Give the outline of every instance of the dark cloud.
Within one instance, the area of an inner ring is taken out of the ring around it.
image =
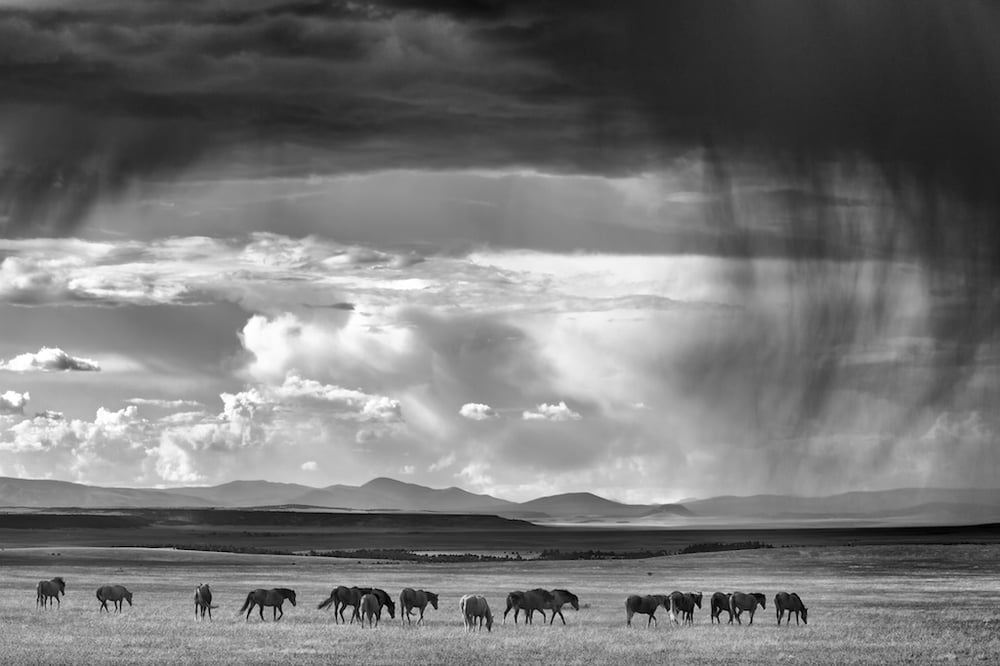
[[[392,168],[526,167],[558,172],[620,174],[659,168],[684,153],[703,161],[704,228],[677,235],[678,251],[709,252],[748,260],[734,275],[734,286],[752,302],[760,285],[751,259],[765,255],[797,260],[787,279],[801,295],[801,310],[786,323],[801,343],[798,354],[818,361],[794,366],[808,389],[797,404],[807,416],[819,412],[842,374],[836,354],[886,327],[888,285],[875,283],[876,297],[862,300],[854,290],[832,301],[824,261],[876,257],[919,262],[936,297],[931,334],[953,353],[917,404],[941,402],[967,379],[982,346],[995,338],[998,319],[996,288],[1000,263],[1000,60],[1000,5],[972,0],[890,0],[876,4],[793,0],[581,2],[398,0],[370,3],[253,0],[234,9],[210,3],[120,0],[88,6],[0,9],[0,132],[4,148],[0,172],[0,224],[4,235],[70,232],[105,198],[117,196],[134,183],[173,175],[203,160],[229,164],[230,169],[300,174]]]

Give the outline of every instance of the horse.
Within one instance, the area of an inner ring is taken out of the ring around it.
[[[520,610],[520,604],[524,594],[524,591],[513,591],[508,593],[506,600],[506,608],[503,615],[502,623],[505,624],[507,616],[511,609],[515,610],[514,620],[516,625],[518,614]]]
[[[212,604],[212,593],[208,584],[202,584],[195,588],[194,594],[195,614],[195,618],[198,619],[200,609],[201,619],[204,619],[206,610],[211,621],[211,609],[219,607]]]
[[[460,600],[460,607],[464,620],[466,631],[473,631],[476,627],[476,620],[478,620],[478,626],[480,632],[485,618],[487,631],[491,631],[493,623],[493,618],[487,600],[481,595],[463,595]]]
[[[380,620],[382,603],[376,595],[372,593],[365,593],[360,600],[361,626],[364,627],[364,621],[367,619],[369,627],[377,626]]]
[[[760,593],[755,593],[747,594],[740,592],[733,592],[730,597],[730,610],[734,615],[738,623],[742,624],[740,617],[743,611],[748,611],[750,615],[750,619],[749,624],[752,625],[754,614],[758,605],[763,609],[766,608],[766,598],[764,594]]]
[[[554,622],[554,618],[558,614],[565,626],[566,622],[562,612],[562,606],[568,603],[577,611],[579,611],[579,601],[576,595],[564,589],[552,589],[551,593],[553,600],[550,604],[546,605],[546,608],[553,611],[550,618],[550,625]]]
[[[404,620],[412,625],[411,612],[414,608],[419,609],[420,615],[417,624],[422,623],[426,606],[430,603],[436,611],[438,608],[438,595],[434,593],[423,590],[414,590],[411,588],[405,588],[401,591],[399,599],[401,616],[401,624]]]
[[[504,613],[504,624],[508,612],[513,608],[515,612],[515,625],[519,611],[524,610],[527,624],[533,624],[533,614],[536,610],[542,614],[542,621],[545,621],[544,609],[553,607],[554,601],[554,595],[547,590],[540,588],[536,588],[526,591],[515,591],[508,594],[507,599],[507,607]]]
[[[361,621],[360,608],[361,598],[366,594],[376,594],[383,606],[387,608],[391,618],[395,618],[395,605],[388,593],[381,589],[368,587],[354,587],[338,586],[332,590],[329,597],[318,605],[318,609],[326,608],[332,603],[334,607],[335,623],[338,617],[340,622],[347,623],[343,613],[349,605],[354,608],[350,622],[352,625],[355,620]]]
[[[39,581],[36,588],[36,607],[47,607],[50,602],[50,598],[54,598],[57,602],[57,607],[61,606],[60,598],[60,594],[65,594],[65,583],[62,577],[56,577],[48,581]]]
[[[807,610],[797,593],[793,593],[779,592],[774,599],[778,625],[780,625],[785,612],[788,611],[788,622],[785,624],[789,624],[793,612],[796,617],[796,623],[799,624],[799,620],[800,614],[803,623],[808,624],[807,619]]]
[[[632,616],[637,613],[646,614],[650,616],[647,622],[647,628],[652,623],[656,626],[655,610],[661,605],[669,611],[669,598],[665,595],[648,595],[644,596],[634,595],[630,595],[626,600],[625,606],[627,613],[627,626],[631,626]]]
[[[239,612],[247,611],[246,618],[248,622],[251,613],[255,606],[259,606],[260,619],[264,621],[264,606],[273,606],[274,621],[280,620],[283,616],[283,603],[285,599],[289,600],[294,607],[296,603],[296,594],[294,590],[287,588],[277,588],[267,589],[259,588],[250,592]]]
[[[100,609],[110,613],[107,604],[108,600],[114,603],[116,613],[122,612],[122,600],[128,601],[130,608],[132,605],[133,594],[123,586],[119,585],[106,585],[97,589],[96,593],[96,597],[101,603]]]
[[[676,612],[679,610],[685,623],[693,624],[693,612],[695,607],[701,609],[702,593],[682,593],[678,591],[674,591],[669,596],[669,600],[670,604],[669,609],[671,619],[677,624]]]
[[[364,592],[361,588],[355,587],[338,586],[332,590],[329,597],[318,605],[317,609],[322,609],[327,607],[332,603],[334,607],[335,623],[339,623],[338,620],[347,623],[342,614],[348,605],[354,608],[352,615],[351,624],[356,617],[360,622],[360,615],[358,609],[360,605],[361,597],[366,593],[371,592],[371,588],[367,588]]]
[[[729,615],[729,623],[733,623],[733,614],[730,608],[730,594],[717,592],[712,595],[710,604],[711,612],[711,622],[718,621],[721,625],[721,612],[726,611]]]

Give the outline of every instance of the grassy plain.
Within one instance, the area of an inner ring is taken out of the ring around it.
[[[0,551],[0,663],[109,663],[582,664],[841,664],[1000,663],[1000,546],[969,544],[786,548],[687,555],[638,560],[422,564],[318,558],[113,548],[60,548],[10,548]],[[770,602],[750,626],[710,625],[707,606],[696,613],[694,627],[672,626],[661,610],[658,628],[647,629],[642,615],[631,630],[625,627],[624,600],[626,594],[668,592],[675,589],[712,591],[763,591]],[[429,610],[424,627],[403,627],[387,618],[376,630],[334,625],[332,613],[315,608],[337,584],[375,585],[397,596],[402,586],[421,587],[441,593],[440,611]],[[583,608],[567,614],[568,626],[500,624],[506,591],[537,586],[568,588],[579,594]],[[299,606],[286,606],[282,622],[245,621],[237,612],[250,588],[290,586],[298,591]],[[492,634],[466,635],[457,606],[460,595],[471,592],[486,594],[497,616]],[[810,610],[809,626],[776,626],[771,600],[779,590],[799,591]],[[98,613],[97,586],[118,581],[133,590],[135,605],[117,617]],[[35,610],[35,583],[62,574],[69,587],[60,610]],[[210,582],[219,606],[211,623],[194,621],[192,590],[199,582]]]

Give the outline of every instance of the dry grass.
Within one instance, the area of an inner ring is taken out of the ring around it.
[[[820,664],[1000,663],[1000,546],[957,545],[763,550],[693,555],[632,561],[495,563],[431,565],[360,563],[354,560],[103,549],[63,549],[59,558],[42,549],[0,551],[0,663],[197,663],[506,664],[545,663]],[[675,590],[765,591],[770,601],[751,626],[710,626],[707,607],[696,613],[694,627],[672,626],[661,610],[659,628],[646,630],[644,615],[631,630],[624,626],[624,597],[630,593],[668,592]],[[388,619],[376,630],[334,625],[332,613],[315,609],[336,584],[376,585],[397,596],[403,586],[422,587],[441,593],[441,610],[428,609],[426,626],[410,628]],[[536,586],[567,587],[580,595],[584,609],[566,612],[568,626],[501,625],[505,591]],[[299,607],[286,606],[284,621],[246,621],[236,613],[250,588],[288,585],[298,591]],[[497,623],[492,634],[466,635],[457,607],[461,593],[483,592],[495,610]],[[810,626],[776,626],[770,599],[779,590],[799,591],[810,610]],[[122,582],[134,592],[136,605],[117,617],[98,613],[94,590],[105,582]],[[57,575],[65,576],[69,591],[60,611],[35,611],[34,583]],[[210,582],[219,605],[212,623],[194,621],[193,588],[199,582]]]

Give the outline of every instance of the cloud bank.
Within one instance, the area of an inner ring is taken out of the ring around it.
[[[13,357],[6,361],[0,360],[0,370],[6,370],[16,372],[33,372],[40,371],[44,372],[63,371],[100,371],[100,366],[97,361],[80,357],[74,357],[59,348],[43,347],[36,353],[24,353]]]

